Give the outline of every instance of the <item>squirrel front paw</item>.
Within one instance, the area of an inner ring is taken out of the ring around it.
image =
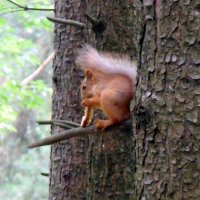
[[[83,99],[81,103],[82,106],[86,107],[90,106],[90,100],[86,98],[87,99]]]

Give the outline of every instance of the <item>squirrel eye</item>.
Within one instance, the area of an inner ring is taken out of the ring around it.
[[[82,88],[85,89],[86,89],[86,86],[84,84]]]

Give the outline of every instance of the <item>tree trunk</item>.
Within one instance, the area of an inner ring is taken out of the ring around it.
[[[59,25],[55,25],[55,47],[56,55],[53,66],[54,71],[53,78],[54,93],[53,94],[53,118],[60,119],[68,119],[74,121],[80,121],[82,115],[80,107],[80,99],[76,98],[79,96],[80,74],[78,70],[74,65],[74,61],[75,55],[72,48],[76,49],[81,43],[87,42],[103,50],[119,52],[128,54],[135,59],[140,56],[138,50],[140,39],[138,36],[142,30],[140,24],[142,23],[140,16],[141,3],[137,0],[137,5],[139,9],[136,10],[131,0],[122,1],[104,1],[96,0],[88,2],[86,6],[78,1],[72,1],[62,2],[58,0],[55,5],[56,15],[58,17],[69,19],[74,19],[83,22],[82,16],[85,11],[90,15],[98,20],[96,24],[91,25],[88,21],[85,31],[81,31],[76,28]],[[89,136],[89,149],[87,152],[87,139],[83,140],[78,138],[59,144],[53,145],[51,154],[50,193],[50,199],[116,199],[131,199],[135,196],[134,191],[134,169],[135,171],[133,148],[133,136],[130,123],[128,128],[121,129],[115,132],[111,132],[105,135]],[[53,127],[52,131],[55,132],[61,131],[57,127]],[[135,28],[132,27],[135,23]]]
[[[137,115],[135,116],[136,124],[134,134],[136,158],[136,172],[135,179],[137,199],[148,200],[148,199],[189,200],[200,199],[200,147],[199,143],[200,137],[200,114],[199,110],[200,96],[200,88],[199,84],[200,76],[200,48],[199,44],[200,38],[199,32],[200,28],[200,4],[198,0],[190,1],[158,1],[143,1],[145,20],[145,30],[142,43],[140,76],[139,78],[138,91],[141,90],[141,95],[137,94]]]
[[[135,159],[133,149],[134,149],[133,134],[131,130],[127,129],[100,135],[98,137],[94,136],[89,136],[88,173],[89,173],[88,194],[87,199],[101,200],[106,199],[120,200],[122,199],[126,200],[135,198],[134,174],[135,168]],[[108,0],[104,1],[98,0],[93,0],[87,4],[87,13],[88,13],[99,20],[98,28],[96,28],[96,24],[88,26],[88,35],[87,33],[88,42],[99,49],[106,51],[121,53],[129,55],[135,60],[139,57],[140,53],[139,49],[140,37],[142,31],[141,26],[142,21],[141,11],[141,2],[136,0],[134,5],[132,0],[125,0],[112,1]],[[100,22],[103,22],[105,26],[101,26]]]
[[[75,65],[74,60],[75,54],[74,50],[82,44],[84,39],[84,36],[81,30],[74,27],[61,24],[55,24],[55,38],[54,40],[55,56],[53,64],[53,87],[52,108],[53,112],[52,119],[64,119],[80,123],[82,113],[80,105],[79,90],[81,75],[83,76]],[[75,138],[68,141],[53,145],[51,151],[51,160],[50,183],[50,195],[49,199],[65,200],[70,199],[85,199],[86,189],[86,160],[87,138]],[[65,1],[57,0],[55,3],[55,16],[61,18],[72,19],[84,22],[85,2],[77,0],[71,1]],[[52,132],[58,132],[63,130],[57,127],[52,127]]]

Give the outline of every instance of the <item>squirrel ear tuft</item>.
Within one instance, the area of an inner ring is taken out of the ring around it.
[[[85,72],[85,74],[86,78],[91,79],[92,79],[93,75],[93,72],[89,69],[88,68]]]

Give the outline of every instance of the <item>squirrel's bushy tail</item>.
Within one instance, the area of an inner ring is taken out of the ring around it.
[[[78,56],[76,60],[76,64],[83,68],[94,68],[105,73],[110,74],[121,74],[126,76],[129,77],[133,84],[133,87],[136,83],[137,71],[137,67],[135,62],[133,62],[127,58],[122,56],[122,57],[110,54],[99,52],[94,48],[86,43],[83,48],[78,51]]]

